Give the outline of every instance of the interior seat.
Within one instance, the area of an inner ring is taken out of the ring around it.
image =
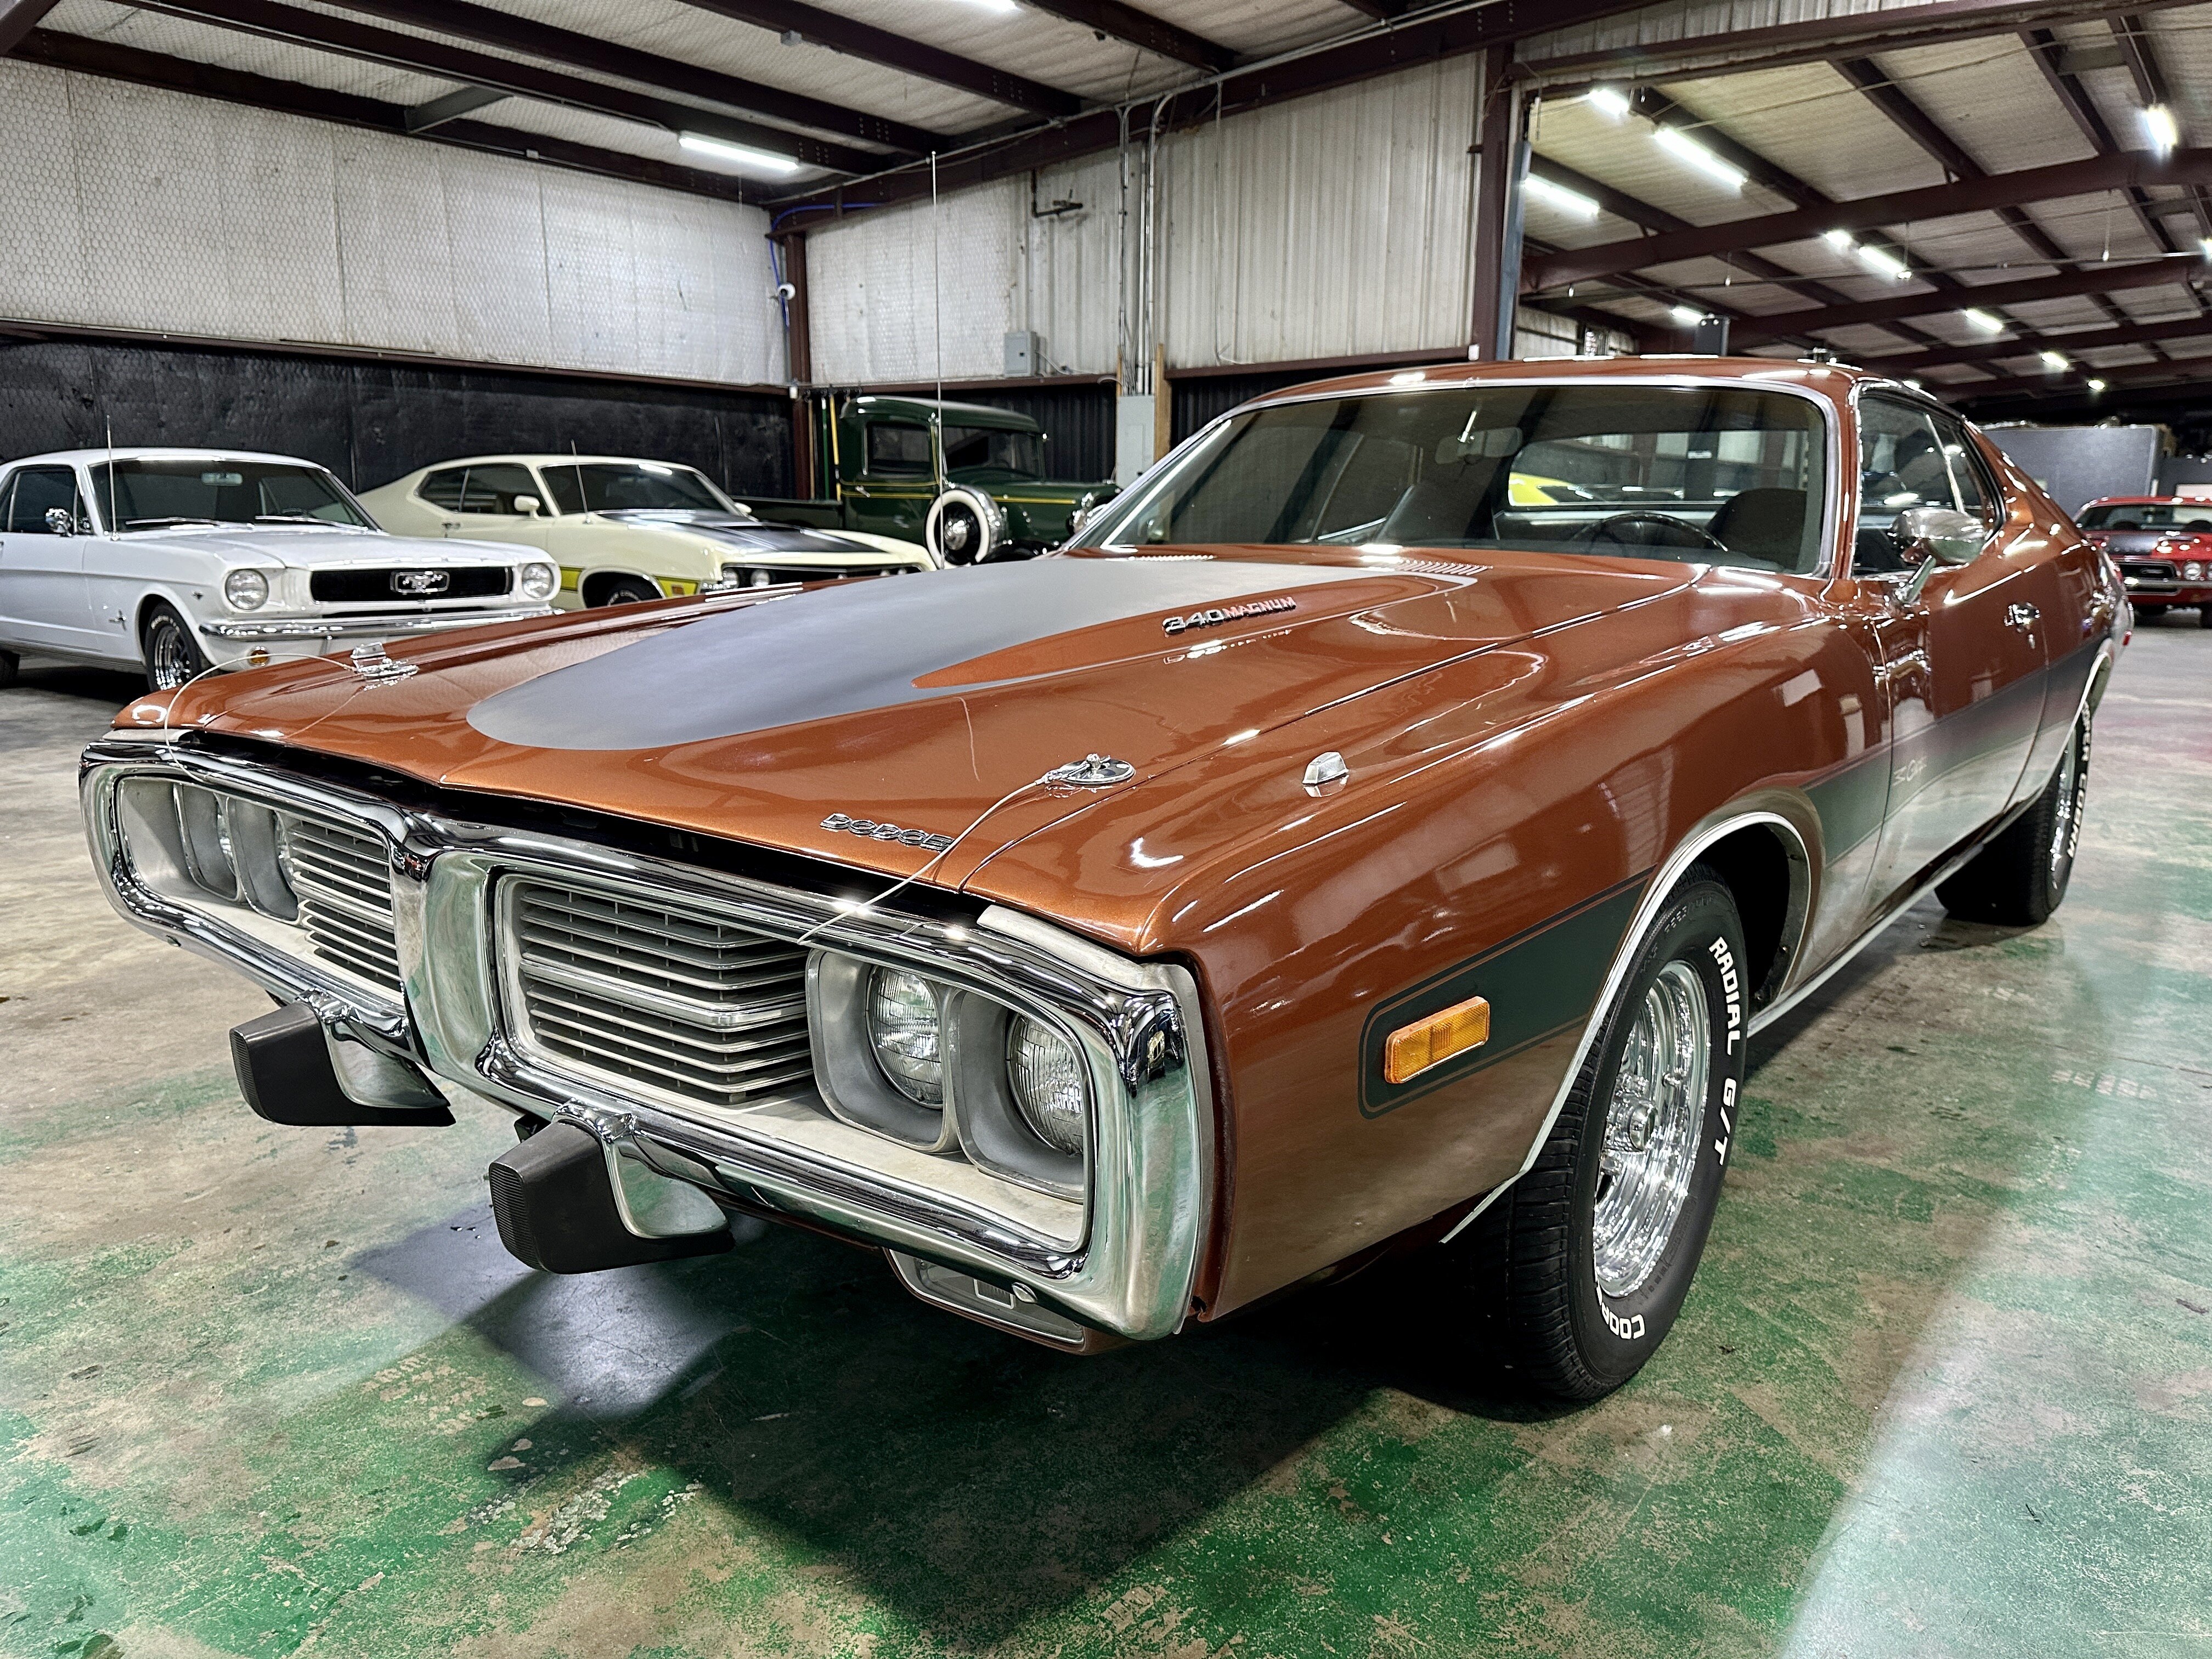
[[[1808,496],[1802,490],[1782,488],[1756,488],[1741,491],[1722,504],[1707,526],[1707,532],[1735,553],[1774,562],[1790,568],[1801,556]]]

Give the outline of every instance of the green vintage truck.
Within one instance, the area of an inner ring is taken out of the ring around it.
[[[816,393],[809,398],[813,439],[815,498],[805,500],[748,497],[744,503],[762,520],[924,541],[950,565],[1027,558],[1061,544],[1071,532],[1073,519],[1115,494],[1114,483],[1048,481],[1045,434],[1031,417],[988,406],[906,397]]]

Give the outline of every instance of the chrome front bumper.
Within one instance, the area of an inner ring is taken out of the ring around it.
[[[135,925],[245,972],[281,1000],[309,1003],[331,1033],[400,1057],[458,1089],[542,1118],[574,1117],[662,1174],[1000,1285],[1087,1326],[1139,1340],[1173,1334],[1188,1310],[1212,1192],[1212,1112],[1195,981],[1182,968],[1131,960],[1039,920],[993,906],[969,927],[890,910],[855,912],[828,896],[562,838],[397,807],[368,794],[189,745],[112,738],[86,750],[79,781],[94,862],[112,903]],[[503,1005],[495,888],[507,876],[582,878],[712,909],[750,929],[931,974],[1018,1006],[1051,1011],[1079,1034],[1091,1064],[1097,1110],[1089,1186],[1075,1242],[1030,1231],[1003,1214],[869,1162],[869,1137],[838,1153],[731,1121],[614,1092],[606,1082],[570,1076],[523,1051]],[[332,971],[153,892],[136,878],[123,848],[115,796],[125,777],[166,777],[351,821],[381,836],[389,849],[404,1002],[397,1006]]]
[[[292,641],[368,637],[390,638],[544,617],[554,613],[550,603],[465,612],[412,612],[382,615],[350,614],[321,618],[279,618],[202,623],[199,631],[212,637],[235,641]]]

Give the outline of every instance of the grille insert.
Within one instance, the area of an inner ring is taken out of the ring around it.
[[[310,577],[310,594],[316,601],[335,603],[382,603],[492,597],[508,592],[512,579],[512,570],[501,566],[482,567],[404,567],[315,571]],[[446,583],[432,591],[405,584],[408,580],[426,574],[433,580],[443,575]]]
[[[285,814],[283,818],[284,873],[299,901],[299,925],[309,934],[315,956],[398,994],[401,989],[388,862],[383,842],[372,834]]]
[[[812,1083],[812,1064],[805,1018],[805,950],[706,915],[537,881],[516,881],[509,888],[503,943],[527,1037],[540,1051],[560,1060],[663,1095],[726,1109]]]

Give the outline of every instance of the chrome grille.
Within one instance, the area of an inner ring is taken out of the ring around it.
[[[388,861],[384,842],[374,834],[287,814],[282,816],[284,873],[299,902],[298,923],[310,935],[314,955],[396,993],[401,989]]]
[[[811,1081],[812,1067],[805,1017],[805,951],[794,945],[698,913],[537,881],[514,881],[507,892],[503,944],[527,1041],[548,1056],[666,1096],[727,1109]]]

